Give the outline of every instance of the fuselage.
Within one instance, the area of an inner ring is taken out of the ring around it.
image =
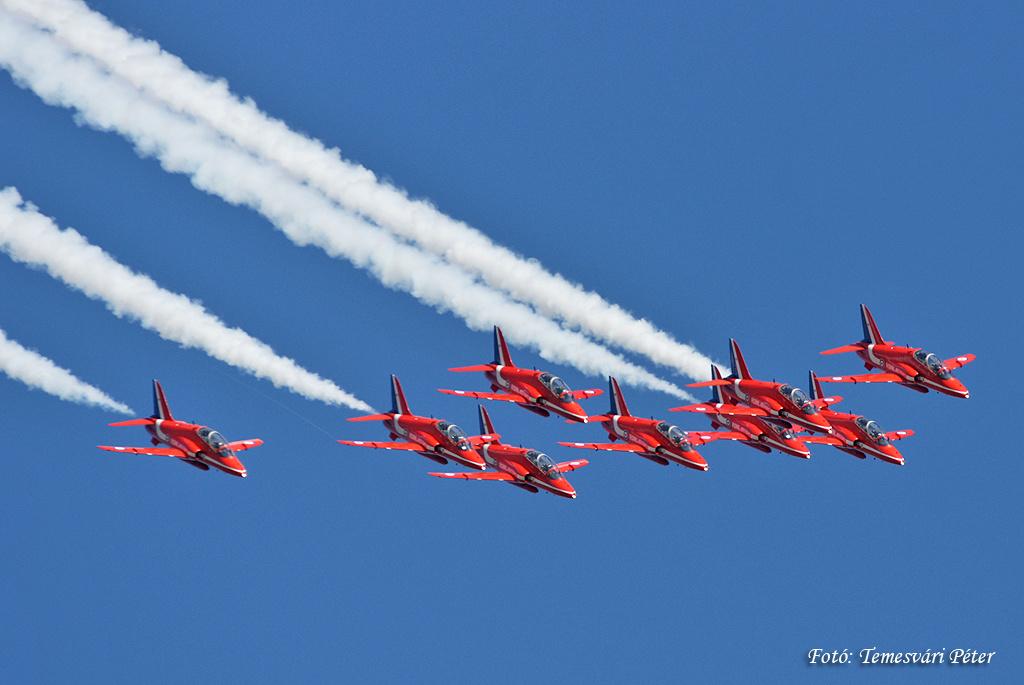
[[[969,394],[966,388],[959,380],[952,376],[941,359],[936,355],[918,348],[904,347],[887,344],[865,344],[862,349],[856,350],[857,355],[863,360],[867,369],[875,368],[898,375],[905,379],[903,384],[927,391],[932,390],[955,397],[968,398]]]
[[[576,499],[576,492],[561,473],[550,458],[536,450],[511,446],[494,442],[484,444],[480,450],[487,465],[498,471],[502,471],[516,478],[515,482],[526,484],[562,497]]]
[[[732,402],[742,404],[765,411],[769,415],[800,426],[814,432],[829,434],[833,431],[828,422],[802,391],[791,385],[744,378],[729,378],[730,384],[719,386],[727,402]],[[746,419],[757,417],[742,417]]]
[[[446,421],[413,415],[403,414],[395,414],[382,421],[394,437],[422,446],[424,455],[433,458],[440,457],[453,460],[468,467],[480,470],[485,469],[485,463],[477,451],[473,448],[465,434],[456,426]]]
[[[491,370],[485,371],[485,375],[492,385],[494,391],[503,391],[518,395],[526,400],[525,408],[536,407],[548,412],[554,413],[572,421],[587,422],[587,414],[573,397],[569,388],[561,379],[549,373],[510,366],[494,365]]]
[[[769,451],[775,449],[786,454],[802,458],[810,458],[810,450],[788,429],[755,416],[736,415],[732,416],[714,413],[708,414],[715,428],[723,427],[729,430],[748,436],[749,440],[743,442],[762,451]]]
[[[846,451],[862,457],[867,456],[872,456],[887,462],[899,465],[904,465],[904,459],[901,454],[891,443],[877,423],[868,420],[862,416],[825,410],[821,413],[829,420],[834,429],[833,437],[843,441]]]
[[[206,427],[173,420],[156,419],[144,428],[153,436],[154,444],[160,443],[182,451],[186,454],[189,461],[197,462],[235,476],[246,477],[247,471],[221,434]]]
[[[708,465],[704,458],[695,450],[683,431],[677,427],[666,422],[629,416],[613,415],[601,421],[602,425],[612,440],[620,439],[644,449],[647,454],[697,470],[708,471]]]

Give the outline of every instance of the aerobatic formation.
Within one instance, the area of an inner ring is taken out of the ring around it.
[[[904,458],[891,442],[915,434],[911,429],[884,432],[878,423],[863,416],[831,409],[842,397],[823,395],[820,379],[836,382],[895,382],[925,393],[931,388],[955,397],[969,397],[966,388],[948,372],[975,359],[972,353],[944,361],[918,348],[898,347],[883,341],[867,307],[860,305],[865,340],[821,354],[857,350],[869,368],[882,368],[884,373],[867,375],[821,378],[809,371],[809,395],[794,385],[754,379],[736,341],[730,339],[731,374],[724,378],[712,364],[712,379],[688,386],[712,388],[712,400],[668,410],[707,414],[714,431],[685,431],[667,421],[631,416],[616,378],[609,377],[610,410],[605,414],[588,416],[576,401],[603,393],[598,389],[572,392],[565,382],[547,372],[519,368],[513,364],[501,330],[494,326],[494,361],[489,364],[448,369],[452,371],[483,371],[493,392],[439,390],[448,394],[509,401],[546,418],[556,413],[570,423],[598,423],[607,433],[610,443],[558,442],[563,446],[603,451],[631,452],[662,465],[673,463],[706,472],[708,463],[695,447],[717,440],[735,440],[769,454],[772,450],[803,458],[811,457],[807,444],[826,444],[864,460],[868,457],[903,466]],[[473,471],[428,474],[440,478],[502,481],[532,493],[544,491],[573,500],[578,495],[564,474],[589,463],[582,459],[557,463],[538,449],[503,444],[485,408],[478,404],[479,434],[470,436],[449,420],[413,415],[397,376],[391,375],[392,409],[387,413],[353,417],[349,421],[381,421],[391,441],[338,440],[345,445],[415,452],[443,465],[453,461]],[[173,420],[160,384],[154,380],[154,414],[150,417],[109,424],[113,426],[144,425],[152,437],[153,448],[100,446],[105,450],[176,457],[205,471],[212,467],[243,478],[248,474],[234,453],[263,443],[257,439],[229,442],[210,428]]]

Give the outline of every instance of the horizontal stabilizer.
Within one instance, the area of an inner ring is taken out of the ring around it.
[[[151,417],[143,418],[107,424],[110,426],[117,427],[124,426],[151,425],[155,423],[156,419]]]
[[[685,387],[691,387],[693,388],[702,387],[723,386],[732,385],[734,381],[725,379],[714,379],[712,380],[689,384]]]
[[[858,351],[866,348],[863,343],[854,343],[856,344],[846,345],[832,349],[820,352],[823,355],[828,355],[841,353]]]

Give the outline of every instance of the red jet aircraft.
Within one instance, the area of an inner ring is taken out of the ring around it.
[[[713,380],[691,384],[687,387],[698,387],[721,386],[726,402],[743,404],[758,411],[747,415],[760,416],[786,429],[793,423],[811,431],[829,434],[833,431],[828,423],[819,412],[819,407],[800,389],[786,384],[756,380],[751,377],[739,347],[735,340],[730,339],[730,347],[732,375],[724,379],[717,374]],[[706,413],[707,409],[691,409]]]
[[[867,369],[880,369],[881,373],[844,376],[823,377],[819,380],[831,382],[873,383],[884,382],[896,383],[925,394],[929,389],[955,397],[968,398],[969,392],[962,383],[950,374],[950,370],[958,368],[974,360],[976,355],[967,354],[943,361],[936,355],[917,348],[896,346],[891,342],[884,341],[867,307],[861,304],[861,314],[864,337],[862,341],[825,351],[820,354],[832,354],[853,351],[863,360]]]
[[[623,443],[597,443],[559,442],[560,445],[587,449],[634,452],[659,464],[666,465],[672,462],[697,470],[706,471],[709,465],[694,448],[684,431],[664,421],[634,417],[629,412],[616,379],[609,377],[611,407],[608,415],[588,417],[590,421],[600,421],[612,441],[621,439]]]
[[[501,329],[495,326],[494,331],[495,362],[488,364],[448,369],[456,372],[483,371],[491,384],[492,393],[487,393],[441,389],[442,393],[470,397],[514,402],[525,409],[545,417],[553,413],[562,416],[571,421],[586,422],[588,417],[576,400],[603,394],[601,389],[573,391],[559,378],[549,373],[519,368],[512,363]]]
[[[904,465],[904,458],[891,442],[914,434],[914,430],[903,430],[886,433],[875,422],[858,415],[837,412],[827,408],[820,411],[835,429],[832,436],[810,436],[801,438],[804,442],[832,445],[843,451],[861,459],[869,455],[890,463]],[[812,396],[816,401],[824,398],[819,380],[812,370],[810,374],[810,385]]]
[[[796,437],[790,428],[775,423],[766,418],[766,412],[737,404],[734,399],[723,397],[722,386],[712,385],[713,399],[709,402],[670,409],[669,411],[689,411],[708,415],[715,430],[708,432],[689,432],[690,436],[701,443],[719,439],[735,440],[766,453],[770,453],[773,448],[787,454],[802,458],[810,458],[810,452],[800,439]],[[712,365],[712,374],[714,381],[722,378],[716,366]]]
[[[431,473],[430,475],[446,478],[457,478],[477,480],[503,481],[528,491],[536,493],[541,489],[566,498],[576,498],[576,492],[564,477],[564,473],[588,464],[588,460],[579,460],[555,464],[546,454],[533,449],[511,446],[500,443],[487,413],[483,406],[478,406],[481,433],[494,438],[483,443],[480,449],[487,464],[497,471],[480,473]]]
[[[231,475],[246,477],[247,471],[235,455],[235,451],[245,450],[262,444],[263,440],[255,439],[228,443],[221,434],[207,427],[175,420],[170,412],[160,382],[153,380],[154,414],[150,417],[108,424],[112,426],[126,426],[143,425],[152,436],[153,447],[130,447],[99,446],[100,449],[119,452],[176,457],[202,470],[209,470],[211,466]],[[165,443],[166,448],[155,447]]]
[[[447,464],[449,459],[471,468],[483,470],[487,465],[474,448],[480,446],[486,439],[498,439],[496,435],[467,437],[459,427],[447,421],[413,415],[410,411],[400,384],[396,376],[391,374],[392,396],[392,409],[389,413],[350,418],[349,421],[382,420],[394,441],[400,438],[406,442],[375,442],[338,440],[342,444],[377,448],[413,451],[441,464]]]

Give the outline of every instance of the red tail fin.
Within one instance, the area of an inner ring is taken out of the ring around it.
[[[399,381],[393,373],[391,376],[392,390],[392,413],[397,414],[410,415],[411,413]]]
[[[730,347],[732,375],[741,379],[748,379],[752,378],[748,370],[739,347],[734,339],[730,339]]]
[[[630,416],[629,412],[618,384],[614,377],[609,377],[610,399],[611,408],[609,414],[613,416],[615,415],[624,416]]]
[[[497,365],[513,367],[515,366],[510,357],[509,352],[502,333],[499,327],[495,325],[494,330],[494,351],[495,359],[493,363]]]
[[[153,384],[154,413],[152,418],[166,420],[174,420],[168,405],[160,383],[154,379]]]
[[[885,342],[878,329],[869,310],[865,305],[860,305],[861,311],[862,325],[864,333],[864,342],[870,344],[882,344]]]

